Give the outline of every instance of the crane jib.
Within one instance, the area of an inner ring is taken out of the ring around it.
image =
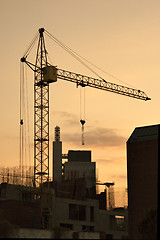
[[[151,100],[143,91],[136,89],[127,87],[113,83],[105,81],[106,80],[91,78],[93,77],[88,77],[83,75],[67,71],[59,69],[57,69],[57,78],[68,81],[73,82],[77,84],[77,86],[79,85],[83,87],[87,86],[100,89],[103,90],[108,91],[119,94],[134,98],[147,101],[147,100]]]

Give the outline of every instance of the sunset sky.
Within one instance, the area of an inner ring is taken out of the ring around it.
[[[0,27],[1,31],[0,46],[1,80],[0,109],[1,113],[0,136],[0,166],[19,166],[19,130],[20,126],[19,105],[20,60],[39,28],[43,27],[49,32],[73,50],[92,63],[117,78],[114,78],[97,69],[93,68],[100,76],[109,81],[143,90],[152,100],[147,102],[97,89],[86,87],[85,92],[86,99],[85,104],[85,145],[81,146],[80,103],[80,88],[76,88],[76,84],[60,80],[50,85],[50,147],[54,137],[54,128],[57,124],[61,129],[61,139],[63,143],[63,153],[67,153],[69,149],[86,149],[92,151],[92,161],[96,161],[99,181],[114,181],[117,187],[127,187],[126,142],[133,131],[135,127],[159,124],[160,113],[159,109],[160,93],[160,0],[49,0],[13,0],[0,0]],[[51,62],[59,68],[94,77],[93,73],[80,64],[46,36],[46,46]],[[31,161],[33,165],[33,72],[27,68],[29,114],[30,118]],[[37,43],[31,53],[31,62],[35,62]],[[52,149],[50,155],[50,168],[52,159]],[[29,164],[28,158],[25,163]]]

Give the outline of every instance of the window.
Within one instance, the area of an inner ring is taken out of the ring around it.
[[[82,225],[82,231],[86,231],[87,230],[87,226],[86,225]]]
[[[6,198],[6,189],[0,189],[0,197],[2,198]]]
[[[27,192],[22,192],[22,201],[31,201],[33,196],[31,193]]]
[[[60,223],[60,227],[67,229],[73,230],[73,225],[71,224],[64,223]]]
[[[120,216],[116,215],[115,217],[117,225],[117,230],[120,231],[124,231],[125,229],[125,221],[124,223],[125,219],[124,216]]]
[[[79,220],[83,221],[86,220],[86,206],[84,205],[79,205]]]
[[[94,226],[90,226],[90,229],[89,227],[90,232],[94,232]]]
[[[90,226],[82,225],[82,231],[90,232],[94,232],[94,226]]]
[[[86,207],[85,205],[69,204],[69,219],[75,220],[79,220],[83,221],[86,220]]]
[[[94,207],[92,205],[90,208],[90,221],[94,221]]]
[[[76,220],[78,220],[78,205],[74,204],[69,204],[69,219]]]
[[[113,239],[113,235],[111,234],[106,234],[106,239],[112,240]]]
[[[45,213],[43,213],[43,218],[44,224],[44,228],[48,228],[49,224],[49,215]]]

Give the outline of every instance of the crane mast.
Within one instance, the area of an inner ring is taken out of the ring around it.
[[[143,91],[108,82],[103,79],[97,79],[57,68],[49,64],[47,60],[47,52],[45,47],[44,32],[44,28],[39,28],[39,37],[36,58],[35,65],[27,60],[28,53],[21,58],[21,62],[26,63],[34,72],[34,185],[41,184],[46,181],[49,181],[49,83],[56,82],[58,78],[64,80],[76,83],[77,86],[85,87],[87,86],[103,90],[112,92],[130,97],[135,98],[142,100],[151,100]],[[33,43],[36,41],[34,39]],[[28,49],[30,50],[32,46]]]
[[[45,46],[44,38],[43,34],[44,30],[40,28],[39,33],[40,33],[39,38],[37,52],[35,67],[34,86],[34,183],[38,182],[42,184],[43,182],[48,180],[49,178],[49,84],[43,84],[43,68],[47,66],[47,56]]]
[[[39,37],[37,51],[35,64],[30,63],[26,59],[27,57],[25,56],[21,58],[21,62],[25,62],[34,72],[34,185],[38,184],[42,184],[44,182],[49,180],[49,83],[47,82],[44,83],[44,76],[43,69],[48,66],[47,57],[47,52],[45,47],[44,34],[43,35],[44,29],[42,28],[40,29],[39,30]]]

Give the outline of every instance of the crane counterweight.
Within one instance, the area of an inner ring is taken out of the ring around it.
[[[53,66],[46,66],[48,67],[44,67],[43,70],[43,77],[44,75],[43,81],[47,83],[50,83],[58,81],[57,80],[57,68]]]

